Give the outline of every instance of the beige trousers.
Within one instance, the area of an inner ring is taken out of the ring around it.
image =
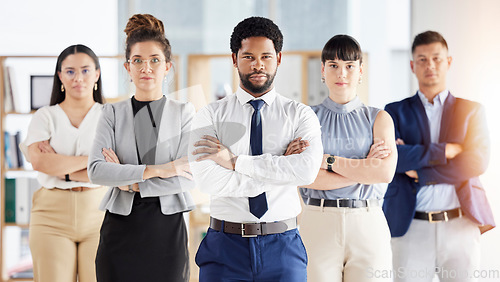
[[[389,271],[392,267],[392,255],[390,241],[390,232],[381,207],[359,208],[336,208],[332,207],[324,208],[306,205],[302,214],[300,225],[300,233],[306,248],[309,260],[308,267],[308,282],[336,282],[345,281],[349,282],[380,281],[393,281],[383,275],[383,271]]]
[[[99,230],[105,214],[97,208],[107,188],[96,188],[88,191],[80,192],[66,191],[58,189],[47,189],[42,187],[33,194],[33,206],[31,214],[29,242],[33,260],[35,282],[76,282],[78,277],[79,282],[96,282],[95,267],[95,259],[99,238]]]
[[[465,217],[461,217],[444,222],[431,223],[427,221],[414,219],[411,224],[407,233],[401,237],[396,237],[392,239],[394,274],[394,281],[406,281],[404,282],[416,281],[420,282],[433,281],[433,277],[437,276],[440,281],[478,281],[475,275],[480,266],[480,232],[478,226]]]

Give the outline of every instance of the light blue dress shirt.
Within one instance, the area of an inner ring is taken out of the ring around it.
[[[434,185],[428,185],[421,187],[417,195],[416,210],[419,211],[439,211],[448,210],[460,207],[460,204],[455,190],[455,186],[450,184],[436,184]],[[446,89],[435,96],[431,104],[422,92],[418,91],[418,94],[424,106],[428,120],[430,131],[431,143],[439,143],[441,123],[443,111],[443,106],[445,101],[448,96],[449,91]]]

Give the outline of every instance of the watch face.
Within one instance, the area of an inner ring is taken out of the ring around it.
[[[326,160],[326,161],[328,164],[332,164],[336,161],[335,160],[334,156],[329,156]]]

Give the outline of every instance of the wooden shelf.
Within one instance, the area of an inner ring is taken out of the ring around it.
[[[35,113],[37,111],[33,110],[28,113],[24,113],[14,112],[10,111],[5,113],[5,115],[30,115]]]
[[[23,224],[13,223],[7,222],[3,225],[6,227],[19,227],[25,229],[29,228],[29,224]]]

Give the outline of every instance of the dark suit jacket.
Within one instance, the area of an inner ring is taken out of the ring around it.
[[[464,214],[477,224],[480,228],[482,233],[495,227],[492,213],[483,188],[478,177],[486,170],[489,160],[489,137],[483,107],[478,103],[455,97],[449,94],[445,101],[441,125],[439,143],[431,143],[429,124],[424,107],[418,95],[386,105],[385,109],[391,116],[394,121],[396,138],[401,138],[406,145],[398,145],[398,162],[395,176],[386,193],[383,208],[393,237],[403,236],[407,231],[415,214],[416,196],[422,186],[441,183],[455,184],[458,197]],[[445,149],[446,143],[460,143],[464,151],[451,160],[447,160],[445,156]],[[409,170],[416,170],[419,178],[418,183],[404,173]]]

